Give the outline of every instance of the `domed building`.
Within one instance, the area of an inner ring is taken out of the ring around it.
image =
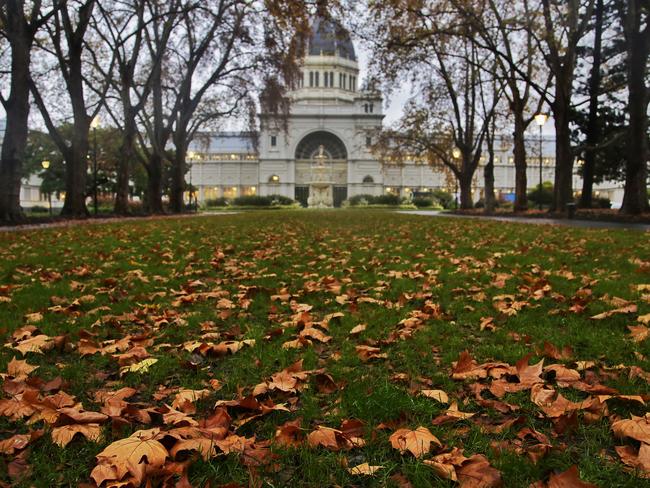
[[[233,133],[199,134],[190,146],[192,161],[191,177],[193,186],[198,187],[198,202],[218,197],[233,197],[249,194],[271,195],[280,194],[296,200],[307,206],[321,207],[340,206],[343,201],[356,194],[379,194],[383,192],[381,164],[374,158],[369,149],[382,125],[382,98],[379,92],[359,89],[360,75],[356,52],[349,33],[338,22],[318,17],[314,20],[297,89],[289,94],[292,103],[286,126],[271,115],[260,113],[260,136],[257,154],[253,148],[252,139],[247,134]]]
[[[196,197],[199,203],[222,197],[230,199],[245,195],[283,195],[311,207],[339,207],[347,198],[362,194],[378,195],[389,193],[409,197],[416,193],[441,189],[451,193],[458,192],[455,180],[447,171],[429,166],[425,160],[416,157],[401,164],[382,164],[370,150],[384,118],[382,96],[378,91],[362,89],[357,54],[349,33],[335,20],[316,18],[313,22],[297,89],[289,94],[292,103],[288,120],[281,122],[269,114],[260,113],[260,137],[257,147],[248,133],[203,132],[197,135],[190,145],[188,156],[192,168],[185,179],[197,190]],[[515,176],[511,141],[506,137],[497,137],[494,173],[497,197],[507,201],[514,198]],[[554,181],[554,138],[545,138],[543,148],[543,181]],[[528,179],[530,189],[535,186],[540,174],[536,162],[539,156],[537,135],[530,139]],[[482,198],[484,157],[482,158],[473,180],[473,199]],[[620,184],[599,184],[600,195],[615,199],[620,198]],[[580,188],[581,180],[577,172],[574,178],[574,188]]]

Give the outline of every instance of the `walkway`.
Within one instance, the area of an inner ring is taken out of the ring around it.
[[[514,217],[470,215],[462,215],[433,210],[403,210],[397,212],[403,214],[418,215],[436,217],[474,219],[485,219],[513,223],[518,223],[544,225],[557,225],[580,228],[629,229],[627,230],[650,231],[650,224],[644,224],[613,222],[570,219],[536,218]]]

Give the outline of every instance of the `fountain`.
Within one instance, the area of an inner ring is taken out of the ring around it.
[[[333,208],[333,180],[331,163],[327,162],[329,158],[324,152],[324,146],[320,144],[318,154],[313,157],[314,162],[311,167],[311,176],[308,204],[309,208]]]

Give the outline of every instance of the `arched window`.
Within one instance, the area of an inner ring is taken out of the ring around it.
[[[271,175],[268,180],[269,183],[276,183],[276,184],[280,182],[280,180],[279,176],[274,174],[275,175]]]
[[[374,180],[372,176],[368,175],[366,175],[363,179],[363,183],[374,183]]]
[[[313,160],[314,156],[319,153],[321,144],[323,147],[323,152],[328,159],[337,160],[347,160],[347,151],[345,146],[339,138],[330,132],[324,131],[318,131],[308,135],[302,139],[296,148],[295,159],[300,160]]]

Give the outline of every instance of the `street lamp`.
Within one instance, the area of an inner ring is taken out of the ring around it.
[[[93,199],[94,213],[96,217],[98,213],[98,187],[97,174],[98,170],[97,159],[98,155],[97,136],[97,129],[100,124],[100,119],[98,115],[92,119],[90,126],[93,131],[94,146],[93,165]]]
[[[194,211],[194,208],[192,198],[193,194],[192,177],[192,169],[190,164],[189,173],[189,196],[190,212]],[[193,151],[188,151],[187,155],[187,159],[191,162],[196,158],[196,153]]]
[[[455,173],[454,175],[455,179],[455,192],[454,196],[455,208],[458,209],[458,178]],[[458,147],[454,147],[452,151],[452,155],[454,159],[460,159],[461,155],[461,151]]]
[[[50,161],[48,160],[43,160],[41,163],[42,168],[47,171],[49,169],[50,165]],[[51,196],[51,192],[48,192],[49,216],[52,217],[52,207]]]
[[[539,210],[542,211],[542,184],[543,186],[542,177],[542,130],[548,118],[548,115],[543,113],[539,113],[534,116],[535,121],[539,127],[539,191],[538,196]]]

